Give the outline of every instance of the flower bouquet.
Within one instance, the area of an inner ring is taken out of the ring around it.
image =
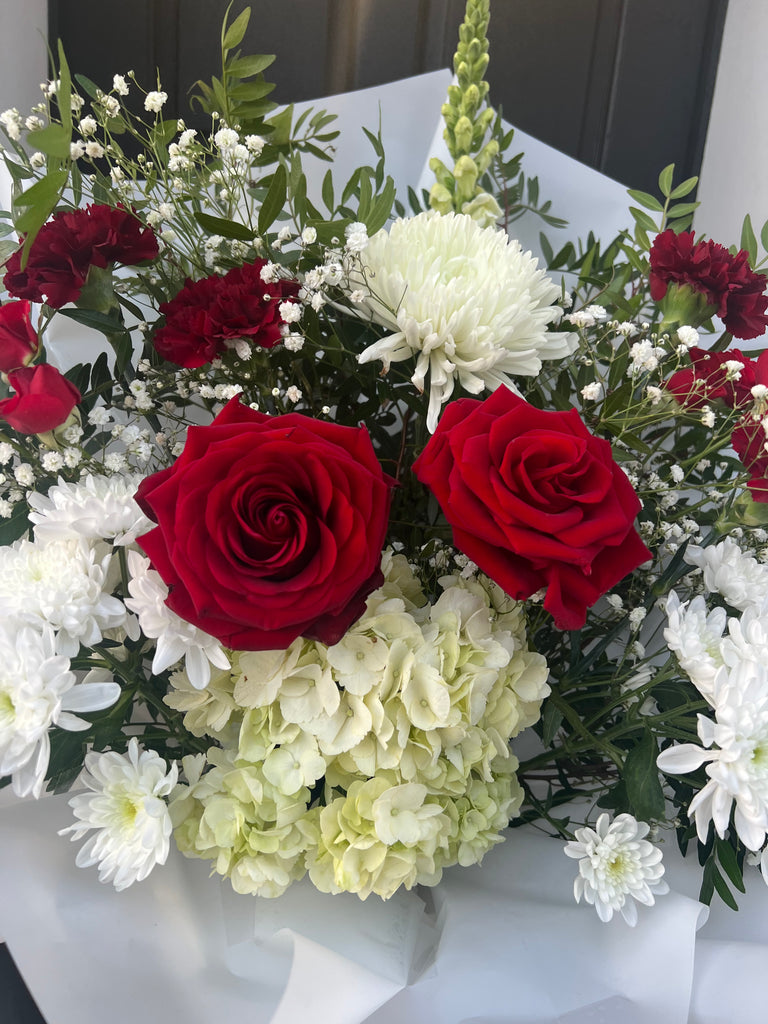
[[[110,89],[70,72],[62,50],[41,104],[28,118],[11,109],[0,115],[14,200],[3,222],[6,302],[0,308],[0,542],[0,777],[21,798],[75,787],[69,836],[80,843],[76,862],[122,890],[165,861],[172,839],[185,856],[203,858],[240,893],[277,897],[305,873],[321,892],[391,897],[398,889],[437,883],[446,867],[475,864],[518,823],[531,822],[568,840],[565,852],[579,861],[575,889],[607,921],[617,911],[630,923],[665,890],[662,841],[696,845],[703,870],[701,899],[734,902],[746,862],[768,870],[768,719],[766,546],[768,363],[730,344],[762,335],[768,319],[756,237],[747,218],[740,251],[693,236],[693,179],[676,184],[670,166],[659,177],[660,197],[630,191],[632,227],[610,243],[568,243],[556,253],[542,235],[547,270],[510,235],[525,210],[558,225],[509,150],[514,137],[487,101],[488,0],[468,0],[444,116],[446,155],[432,159],[433,188],[398,196],[379,135],[367,131],[373,158],[340,184],[329,167],[317,196],[308,188],[305,162],[330,160],[335,132],[324,112],[273,111],[263,74],[271,59],[240,52],[250,11],[224,21],[221,76],[197,85],[194,100],[209,126],[203,132],[164,115],[165,94],[116,73]],[[61,318],[102,334],[106,345],[72,367],[50,361],[46,338]]]

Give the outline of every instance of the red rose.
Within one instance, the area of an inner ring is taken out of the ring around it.
[[[40,434],[52,430],[66,422],[73,409],[81,401],[81,395],[77,388],[49,363],[30,367],[23,367],[8,374],[9,383],[17,394],[0,401],[0,415],[13,429],[24,434]]]
[[[715,312],[722,320],[727,330],[736,337],[746,339],[763,335],[768,322],[765,312],[768,298],[764,293],[768,280],[765,275],[753,271],[750,266],[748,253],[743,249],[734,256],[723,246],[711,240],[703,240],[695,244],[693,231],[676,234],[671,228],[656,236],[651,248],[649,281],[651,296],[657,303],[666,298],[669,285],[676,285],[678,289],[689,289],[700,296],[706,308],[702,308],[699,323]],[[676,294],[669,299],[670,308],[664,312],[673,319],[675,303],[682,308],[688,306],[684,297]]]
[[[39,344],[37,333],[31,322],[30,313],[30,304],[27,300],[7,303],[0,308],[0,372],[5,373],[25,365],[32,359],[38,350]]]
[[[693,347],[689,353],[692,363],[691,367],[675,372],[666,383],[665,387],[680,404],[692,408],[701,408],[717,399],[722,399],[730,408],[751,401],[750,388],[757,382],[754,362],[739,350],[735,349],[722,352],[711,352]],[[725,363],[730,361],[740,362],[742,366],[738,380],[729,376]]]
[[[81,209],[57,214],[41,228],[31,247],[26,267],[21,270],[21,251],[16,252],[8,261],[4,284],[9,293],[15,296],[59,308],[69,302],[76,302],[85,283],[91,266],[104,268],[113,263],[132,265],[153,259],[158,255],[158,243],[151,228],[145,227],[129,210],[102,205],[93,205]]]
[[[281,340],[283,321],[279,313],[280,303],[298,296],[299,283],[294,280],[262,281],[260,274],[267,261],[258,260],[230,270],[224,276],[213,276],[196,281],[187,280],[182,290],[170,301],[159,306],[166,319],[166,325],[155,333],[154,344],[159,354],[169,361],[184,367],[196,367],[204,365],[223,352],[229,339],[248,338],[253,344],[266,348],[272,347]]]
[[[243,406],[234,397],[209,426],[191,426],[183,453],[170,468],[144,479],[137,493],[138,504],[158,525],[139,541],[170,590],[167,605],[177,614],[236,650],[284,649],[299,635],[333,645],[364,611],[366,598],[382,581],[380,558],[387,527],[392,480],[382,472],[366,430],[314,420],[299,414],[270,417]]]
[[[623,471],[614,463],[609,443],[591,435],[574,409],[566,413],[539,411],[502,386],[484,401],[463,398],[446,407],[437,429],[413,467],[417,477],[432,490],[453,530],[454,543],[511,596],[523,600],[546,586],[544,606],[552,613],[558,628],[573,630],[583,627],[587,608],[632,570],[652,557],[633,527],[641,504]]]

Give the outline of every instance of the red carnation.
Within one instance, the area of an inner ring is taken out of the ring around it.
[[[766,312],[768,297],[764,294],[768,278],[750,269],[748,252],[741,250],[734,256],[723,246],[711,240],[703,240],[695,244],[693,231],[676,234],[671,228],[656,236],[650,252],[650,269],[649,280],[651,297],[662,304],[666,319],[697,326],[714,313],[721,318],[727,330],[736,337],[746,339],[762,335],[768,323]],[[697,298],[698,304],[690,301]]]
[[[158,244],[152,229],[144,226],[129,210],[105,205],[92,205],[81,209],[57,214],[41,228],[31,247],[26,267],[21,270],[21,251],[16,252],[8,261],[4,284],[9,293],[17,297],[59,308],[69,302],[76,302],[85,283],[91,266],[105,268],[114,263],[133,265],[155,258],[158,254]]]
[[[231,270],[222,276],[213,276],[196,281],[188,279],[180,292],[170,301],[160,306],[160,312],[165,314],[167,324],[155,333],[154,343],[159,355],[182,367],[200,367],[225,351],[229,339],[248,338],[253,344],[269,349],[281,340],[284,321],[279,312],[280,303],[297,298],[300,283],[292,279],[265,282],[260,274],[267,261],[257,260]]]

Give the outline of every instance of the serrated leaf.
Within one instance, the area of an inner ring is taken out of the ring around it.
[[[694,190],[698,182],[698,177],[692,177],[685,180],[680,184],[670,193],[669,198],[671,200],[676,200],[684,197]]]
[[[654,212],[663,212],[663,206],[653,195],[639,190],[628,189],[628,195],[641,206]]]
[[[244,241],[253,241],[254,237],[253,230],[239,223],[200,212],[194,212],[195,219],[205,230],[211,234]]]
[[[675,164],[670,164],[663,169],[660,174],[658,180],[660,192],[666,197],[670,197],[674,173]]]
[[[656,741],[650,731],[646,729],[638,743],[628,752],[625,762],[623,774],[628,796],[636,818],[646,821],[663,818],[665,807],[664,796],[656,763],[658,752]]]
[[[250,8],[246,7],[230,26],[226,30],[222,39],[222,49],[226,51],[233,49],[239,45],[243,39],[249,23],[251,12]]]
[[[287,194],[287,176],[284,164],[279,164],[274,173],[266,196],[259,211],[258,228],[260,234],[265,234],[267,230],[283,210]]]
[[[27,138],[30,144],[44,154],[63,160],[68,160],[70,155],[70,149],[71,135],[62,124],[50,124],[40,129],[29,131]]]
[[[750,215],[748,213],[744,218],[741,234],[740,243],[740,249],[748,251],[750,262],[753,266],[757,261],[757,240],[753,229]]]

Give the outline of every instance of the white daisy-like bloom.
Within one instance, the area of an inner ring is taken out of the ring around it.
[[[128,609],[137,615],[140,627],[146,637],[157,640],[151,670],[157,675],[183,658],[188,679],[197,690],[208,686],[211,676],[210,665],[226,670],[231,664],[218,640],[182,619],[164,604],[169,592],[159,573],[152,569],[149,560],[136,551],[128,551],[129,597],[124,601]]]
[[[171,767],[154,751],[141,750],[135,737],[130,740],[127,755],[111,751],[105,753],[91,752],[85,757],[85,770],[79,780],[92,792],[78,795],[69,800],[78,822],[59,831],[60,836],[71,833],[72,841],[78,841],[92,830],[96,830],[79,850],[76,859],[77,867],[87,867],[98,864],[99,880],[105,883],[111,882],[118,891],[146,878],[156,864],[164,864],[168,856],[172,826],[165,798],[177,783],[178,768],[175,763]]]
[[[720,593],[727,603],[741,611],[752,605],[761,604],[768,590],[768,565],[761,564],[751,556],[743,553],[736,542],[728,538],[718,544],[702,548],[691,544],[683,555],[686,562],[702,569],[704,585],[707,591]]]
[[[126,611],[121,601],[105,592],[109,555],[100,560],[83,539],[43,543],[21,540],[0,549],[0,617],[9,616],[40,631],[46,622],[57,632],[56,644],[58,653],[71,657],[77,654],[80,644],[91,647],[101,642],[103,631],[125,625]]]
[[[40,631],[10,622],[4,623],[0,633],[0,776],[12,776],[12,789],[20,797],[40,797],[49,763],[50,751],[49,729],[54,726],[70,731],[86,730],[90,724],[74,713],[98,711],[111,706],[120,696],[120,686],[113,681],[85,682],[79,683],[68,658],[56,653],[54,632],[49,626],[43,626]]]
[[[567,842],[564,851],[567,856],[579,860],[579,873],[574,883],[574,896],[578,903],[582,899],[594,906],[601,920],[606,923],[612,919],[614,912],[620,912],[628,925],[633,926],[638,922],[636,901],[648,906],[654,906],[656,896],[666,894],[670,888],[662,879],[664,869],[661,850],[646,839],[650,827],[644,822],[639,822],[629,814],[620,814],[609,824],[609,815],[604,813],[599,816],[594,829],[587,827],[576,830],[576,841]]]
[[[734,825],[741,840],[748,849],[756,851],[762,847],[768,831],[768,664],[742,660],[732,667],[724,666],[716,674],[713,685],[714,720],[703,715],[698,715],[698,731],[702,746],[694,744],[676,744],[661,752],[657,760],[658,769],[668,774],[688,774],[705,765],[709,781],[694,797],[689,807],[689,817],[694,818],[699,839],[706,842],[711,821],[721,839],[729,826],[731,811],[734,806]]]
[[[357,308],[393,333],[367,347],[358,357],[360,362],[383,361],[385,372],[392,363],[416,356],[416,368],[410,380],[422,392],[429,375],[428,430],[434,432],[441,407],[449,398],[458,383],[472,395],[504,385],[514,389],[510,375],[534,376],[540,372],[543,359],[563,359],[579,346],[575,334],[548,332],[547,327],[563,313],[556,303],[561,291],[538,266],[538,261],[502,232],[482,228],[468,215],[430,211],[396,221],[389,230],[377,231],[362,254],[359,267],[350,271],[350,290],[366,289],[367,299]]]
[[[68,483],[60,478],[57,484],[50,487],[46,496],[35,492],[28,496],[28,502],[32,510],[28,516],[34,526],[35,538],[43,541],[65,539],[80,536],[88,540],[108,539],[121,546],[132,544],[138,536],[149,531],[153,524],[142,512],[135,500],[134,495],[142,479],[141,475],[113,476],[96,476],[88,474],[77,483]]]
[[[715,675],[724,663],[723,654],[721,646],[727,618],[725,609],[717,608],[708,613],[703,596],[698,596],[689,602],[681,602],[675,591],[671,591],[666,602],[668,625],[664,631],[664,637],[670,650],[675,653],[682,669],[687,673],[698,690],[708,701],[712,696]]]

